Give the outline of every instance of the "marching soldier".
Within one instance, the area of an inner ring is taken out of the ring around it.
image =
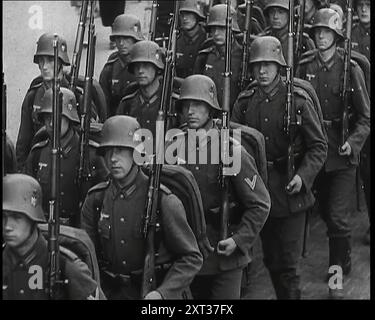
[[[363,54],[370,60],[370,36],[371,30],[370,26],[371,12],[370,6],[371,2],[368,0],[358,0],[354,2],[353,7],[359,18],[359,22],[353,25],[352,34],[352,49],[357,51]],[[369,216],[370,216],[371,210],[370,206],[371,202],[370,197],[371,197],[370,186],[371,184],[370,163],[370,135],[366,141],[361,153],[361,157],[360,164],[361,175],[364,185],[364,189]],[[370,241],[370,227],[366,233],[364,238],[364,242],[369,245]]]
[[[47,90],[52,87],[53,73],[54,68],[53,61],[53,43],[54,35],[46,33],[39,38],[37,45],[37,49],[34,58],[34,63],[38,64],[43,81],[34,85],[32,84],[27,93],[22,104],[21,113],[21,121],[16,146],[16,152],[18,168],[20,171],[24,166],[25,162],[32,146],[32,140],[35,134],[42,126],[38,119],[38,110],[34,105],[34,101],[41,99]],[[63,66],[68,66],[70,64],[67,52],[67,45],[65,39],[59,36],[59,71],[58,78],[62,81],[61,86],[68,86],[68,82],[64,79],[63,70]]]
[[[150,130],[153,137],[156,137],[156,120],[159,109],[162,90],[162,73],[165,66],[163,50],[153,41],[144,40],[135,44],[130,53],[130,62],[128,66],[129,72],[135,75],[137,83],[139,87],[135,92],[123,98],[120,103],[117,112],[118,115],[128,115],[137,119],[142,128]]]
[[[25,162],[33,144],[33,138],[38,131],[43,125],[38,118],[38,110],[35,101],[39,101],[48,89],[52,87],[54,67],[54,49],[53,47],[54,35],[49,33],[45,33],[38,39],[36,52],[34,56],[34,63],[38,65],[41,75],[33,80],[23,101],[21,109],[21,121],[16,146],[16,152],[18,171],[23,171]],[[60,86],[67,88],[70,86],[70,80],[68,75],[63,70],[63,66],[70,66],[69,58],[67,52],[67,41],[58,35],[58,41],[59,45],[58,52],[58,78],[60,82]],[[104,119],[105,107],[100,104],[100,98],[96,99],[93,95],[93,102],[91,107],[90,122],[98,122]],[[83,99],[83,91],[81,87],[76,86],[74,93],[78,102],[78,113],[80,116],[80,106]],[[100,95],[95,86],[93,87],[97,95]]]
[[[14,145],[7,135],[6,134],[6,139],[4,161],[4,172],[5,174],[10,173],[15,173],[17,169],[17,165],[16,156]]]
[[[355,182],[356,166],[358,166],[359,154],[370,131],[370,115],[369,108],[370,104],[363,73],[358,64],[352,61],[348,67],[350,71],[350,79],[349,104],[351,108],[349,118],[349,134],[344,144],[340,141],[342,126],[343,101],[341,92],[343,84],[344,66],[344,59],[342,51],[338,50],[337,45],[344,37],[340,28],[341,22],[338,14],[333,9],[321,9],[316,14],[312,28],[318,51],[313,51],[302,60],[297,71],[297,76],[310,81],[316,91],[319,98],[328,135],[328,156],[323,169],[318,176],[316,182],[322,217],[327,224],[329,241],[329,266],[336,265],[341,266],[344,275],[350,274],[351,266],[351,229],[349,223],[349,214],[348,210]],[[330,298],[343,298],[342,290],[329,290]]]
[[[186,0],[181,3],[179,8],[180,22],[180,27],[181,29],[177,41],[177,50],[176,54],[177,58],[176,65],[176,76],[183,78],[193,74],[194,63],[195,63],[198,53],[207,36],[205,31],[200,22],[205,20],[205,16],[203,10],[203,6],[199,0]]]
[[[101,266],[103,287],[104,291],[109,299],[141,299],[140,293],[139,270],[143,269],[145,246],[145,240],[142,234],[142,225],[148,189],[148,178],[134,161],[133,154],[140,143],[135,133],[140,127],[139,123],[132,117],[124,116],[115,116],[110,118],[104,123],[102,139],[99,149],[104,155],[107,165],[111,172],[110,180],[97,185],[89,191],[82,210],[82,225],[95,244],[98,255],[102,262]],[[147,294],[146,299],[180,299],[201,267],[203,259],[198,247],[194,234],[187,221],[184,208],[180,200],[168,189],[161,184],[160,195],[160,211],[157,217],[157,236],[158,242],[155,246],[158,252],[156,263],[156,272],[165,277],[157,279],[157,289]]]
[[[121,99],[126,93],[126,88],[130,83],[135,81],[134,75],[128,71],[128,66],[130,59],[129,52],[135,43],[144,39],[141,30],[140,20],[136,16],[127,14],[121,14],[115,18],[112,28],[112,32],[110,36],[110,40],[115,42],[118,51],[115,52],[110,55],[100,75],[99,82],[104,91],[109,109],[109,116],[114,115]]]
[[[279,39],[270,36],[266,36],[255,39],[250,48],[250,58],[249,62],[257,84],[241,93],[235,104],[231,120],[256,129],[263,133],[265,139],[268,170],[268,189],[270,193],[272,205],[269,218],[261,232],[264,262],[268,270],[278,299],[300,299],[301,295],[300,285],[300,278],[298,267],[301,254],[302,242],[306,210],[312,206],[314,202],[311,188],[316,175],[325,161],[327,150],[327,146],[318,115],[311,99],[305,90],[294,87],[294,107],[301,123],[297,128],[294,141],[296,170],[293,178],[288,182],[287,165],[287,158],[289,142],[289,136],[284,132],[285,108],[287,85],[280,75],[281,69],[286,66]]]
[[[270,0],[267,4],[264,9],[264,14],[269,22],[269,27],[265,29],[263,35],[276,37],[281,43],[284,57],[287,55],[288,49],[288,33],[289,11],[289,0]],[[302,42],[302,53],[310,50],[315,49],[315,45],[312,39],[305,33],[303,33]]]
[[[211,8],[206,28],[212,36],[213,44],[208,48],[200,51],[196,60],[194,68],[194,74],[201,74],[210,77],[214,82],[219,92],[223,92],[223,82],[225,46],[226,20],[226,14],[227,8],[225,4],[218,4]],[[232,107],[234,102],[240,91],[239,83],[241,72],[242,50],[241,46],[233,36],[231,59],[232,70],[231,79],[230,106]],[[237,21],[236,14],[233,8],[231,8],[232,20],[232,33],[239,33],[240,31]],[[218,98],[219,105],[223,104],[222,103],[220,94]]]
[[[77,227],[80,225],[79,218],[80,204],[83,200],[88,188],[105,179],[107,170],[101,157],[97,157],[95,152],[97,143],[89,141],[90,146],[89,151],[90,163],[90,167],[92,179],[89,183],[89,187],[85,186],[86,190],[80,190],[77,182],[77,178],[80,156],[79,152],[80,148],[79,136],[77,132],[74,128],[74,124],[79,124],[79,118],[77,113],[76,100],[74,94],[69,89],[60,88],[63,95],[62,110],[61,133],[61,141],[62,151],[60,180],[61,182],[61,189],[60,200],[61,210],[60,223],[66,225]],[[33,146],[27,159],[25,169],[26,173],[36,178],[39,182],[45,195],[42,205],[44,210],[48,213],[49,203],[48,195],[50,191],[51,161],[52,110],[53,91],[49,88],[42,98],[34,103],[39,110],[38,115],[41,121],[45,126],[49,137],[37,143]]]
[[[233,156],[240,160],[240,168],[238,173],[229,177],[229,190],[230,206],[228,238],[220,240],[220,210],[221,202],[220,165],[214,160],[215,156],[213,152],[219,151],[220,131],[214,124],[213,118],[215,113],[222,112],[217,100],[217,93],[215,84],[209,77],[202,75],[193,75],[186,78],[182,83],[180,97],[178,101],[178,110],[184,114],[184,118],[187,119],[187,128],[203,133],[203,136],[199,136],[199,142],[191,142],[187,133],[183,135],[177,148],[178,163],[192,172],[198,184],[202,197],[209,241],[215,249],[206,259],[200,272],[193,282],[191,287],[194,298],[199,299],[239,299],[241,286],[242,270],[250,261],[249,251],[268,217],[270,206],[270,200],[268,192],[257,170],[255,161],[237,141],[231,140],[229,147],[233,152]],[[197,150],[207,150],[207,159],[203,162]],[[188,162],[193,153],[193,163]],[[169,141],[173,143],[173,137],[169,137]]]
[[[45,286],[47,282],[43,282],[34,288],[30,287],[30,281],[33,276],[35,280],[36,265],[41,268],[43,279],[48,279],[49,262],[47,241],[42,234],[37,225],[46,221],[42,207],[42,191],[38,182],[30,176],[21,174],[7,174],[3,179],[3,237],[4,243],[2,256],[3,262],[3,300],[47,300],[49,296]],[[91,272],[87,265],[78,258],[73,259],[68,255],[63,255],[60,251],[60,266],[62,266],[62,278],[68,280],[67,284],[62,285],[62,290],[56,299],[63,300],[98,300],[98,284],[93,280]]]

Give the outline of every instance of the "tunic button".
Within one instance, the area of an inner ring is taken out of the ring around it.
[[[195,170],[199,170],[199,167],[197,166],[196,165]]]
[[[328,103],[328,99],[325,99],[325,103]]]
[[[120,196],[121,199],[124,199],[124,195],[122,193]]]
[[[64,194],[64,192],[59,193],[61,194],[62,197]]]
[[[149,107],[149,103],[146,103],[146,107]]]
[[[327,88],[328,86],[328,84],[324,84],[324,87]]]
[[[60,173],[60,177],[63,177],[63,173]]]
[[[126,261],[122,261],[122,264],[125,265],[126,265]]]
[[[265,138],[268,142],[269,138],[267,135]]]
[[[122,216],[120,219],[121,222],[124,222],[125,220]]]
[[[149,124],[150,122],[150,120],[148,120],[145,122]]]
[[[121,244],[125,244],[125,241],[123,240],[120,241]]]
[[[266,122],[268,122],[269,119],[267,117],[263,120]]]
[[[20,291],[20,294],[24,294],[24,290],[22,288]]]
[[[269,99],[266,99],[265,102],[268,103],[269,101]]]

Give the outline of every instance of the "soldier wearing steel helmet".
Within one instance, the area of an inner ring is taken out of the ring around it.
[[[112,32],[110,36],[110,40],[116,42],[117,51],[110,55],[100,75],[99,81],[105,94],[109,108],[109,116],[114,115],[121,99],[125,94],[126,87],[136,79],[133,74],[129,72],[127,67],[130,61],[130,57],[129,52],[135,43],[144,39],[141,29],[141,24],[139,18],[133,15],[127,14],[121,14],[115,18],[112,27]]]
[[[193,173],[201,192],[207,227],[207,234],[212,247],[212,251],[205,261],[201,270],[193,282],[191,287],[194,298],[199,299],[240,299],[242,270],[250,261],[249,251],[268,217],[270,206],[270,198],[267,190],[257,170],[255,161],[236,140],[231,140],[229,146],[232,155],[238,159],[239,167],[229,177],[229,188],[230,208],[228,234],[228,238],[220,240],[220,209],[221,203],[220,164],[213,152],[219,151],[220,145],[220,130],[214,123],[215,116],[221,112],[217,97],[217,91],[214,81],[205,75],[191,75],[183,80],[177,109],[187,121],[187,129],[195,130],[200,133],[198,142],[189,138],[187,132],[174,141],[174,136],[169,136],[168,141],[172,144],[177,144],[177,163],[183,166]],[[197,150],[207,150],[207,161],[202,160]],[[189,161],[193,153],[193,164]]]
[[[345,276],[351,271],[351,228],[349,222],[349,206],[355,180],[356,169],[358,165],[360,152],[370,131],[370,103],[362,70],[357,63],[352,60],[349,67],[350,71],[350,84],[349,99],[350,109],[349,134],[346,141],[341,146],[341,121],[343,109],[342,88],[344,69],[344,57],[341,50],[337,48],[338,43],[344,39],[342,32],[340,17],[334,10],[328,8],[319,10],[316,15],[311,29],[318,49],[311,52],[301,61],[296,75],[311,82],[319,98],[328,137],[328,156],[324,166],[317,178],[316,184],[322,219],[327,223],[329,242],[329,266],[340,265]],[[329,290],[330,298],[343,298],[343,290]]]
[[[179,5],[180,28],[180,32],[177,39],[176,50],[176,76],[184,78],[194,73],[193,72],[194,64],[200,49],[207,37],[206,32],[200,22],[205,20],[204,7],[202,3],[198,0],[185,0]]]
[[[359,52],[364,55],[370,60],[370,52],[371,44],[370,46],[371,32],[370,24],[371,16],[371,1],[367,0],[355,0],[353,3],[354,12],[357,13],[359,21],[353,25],[351,42],[352,44],[352,49]],[[371,153],[370,146],[371,144],[369,135],[362,150],[360,163],[361,175],[364,185],[364,190],[366,199],[367,209],[370,217],[371,209],[371,190],[370,186],[371,182],[370,166],[370,157]],[[366,244],[370,244],[370,227],[365,234],[364,241]],[[372,92],[368,92],[370,96]]]
[[[288,49],[288,35],[289,13],[289,0],[269,0],[263,10],[265,16],[269,22],[269,27],[265,29],[261,35],[264,35],[276,37],[281,43],[284,57],[287,55]],[[314,43],[307,33],[303,33],[302,42],[302,53],[314,49],[315,47]]]
[[[16,146],[16,152],[18,171],[22,171],[31,148],[35,141],[34,138],[39,142],[40,137],[34,137],[43,124],[38,120],[38,114],[39,110],[34,102],[40,100],[47,90],[52,87],[52,83],[54,75],[54,53],[53,42],[56,35],[49,33],[45,33],[38,39],[36,52],[34,56],[33,62],[38,65],[41,75],[34,79],[31,84],[22,103],[21,112],[21,121]],[[63,67],[71,65],[69,59],[67,52],[67,45],[66,40],[62,37],[58,35],[58,78],[61,87],[68,88],[70,79],[63,69]],[[92,103],[89,115],[91,122],[99,122],[103,120],[106,106],[102,104],[99,96],[103,94],[98,91],[94,84],[94,93]],[[74,93],[78,103],[77,110],[80,117],[80,107],[82,104],[84,91],[81,85],[76,85]]]
[[[60,223],[78,228],[80,224],[79,219],[80,203],[84,198],[86,193],[89,188],[105,178],[106,172],[105,166],[102,158],[95,156],[97,143],[93,141],[89,140],[89,151],[90,167],[92,179],[89,187],[85,186],[86,190],[80,190],[77,183],[77,176],[79,164],[79,136],[77,132],[74,128],[74,124],[79,124],[79,119],[77,111],[77,104],[73,92],[66,88],[60,88],[63,96],[62,105],[61,133],[60,135],[62,150],[60,181],[61,193],[59,199],[61,208]],[[37,179],[41,185],[45,196],[43,200],[43,209],[48,212],[49,204],[49,200],[48,196],[50,191],[51,175],[51,159],[52,117],[52,104],[53,94],[52,89],[47,90],[42,98],[35,101],[36,105],[39,109],[39,119],[45,126],[48,137],[33,146],[27,159],[25,168],[25,172],[31,175]]]
[[[104,291],[109,299],[141,299],[141,289],[140,277],[143,268],[145,247],[146,243],[142,233],[143,218],[148,189],[148,177],[141,171],[140,164],[135,162],[134,153],[142,151],[140,137],[136,134],[140,126],[136,119],[128,116],[116,115],[106,120],[103,127],[102,138],[99,148],[99,152],[103,153],[108,167],[111,173],[110,179],[93,187],[88,193],[82,211],[82,227],[86,230],[96,247],[100,262],[102,285]],[[158,253],[156,260],[156,271],[161,277],[157,279],[157,288],[146,295],[145,299],[181,299],[196,274],[200,270],[203,259],[198,247],[194,234],[187,221],[185,210],[180,200],[166,186],[160,185],[160,212],[157,217],[157,225],[156,238],[161,239],[156,246]]]
[[[313,23],[314,21],[314,17],[317,11],[320,9],[329,7],[329,0],[306,0],[305,5],[305,25],[307,25],[307,29],[309,29]]]
[[[294,105],[296,117],[300,118],[300,123],[297,127],[294,143],[296,172],[292,180],[288,182],[287,171],[287,158],[289,142],[289,138],[284,129],[285,106],[287,87],[280,74],[282,68],[287,66],[283,55],[280,41],[276,37],[266,36],[255,39],[251,45],[249,62],[256,83],[245,91],[240,94],[235,104],[231,120],[258,130],[264,135],[268,170],[268,189],[270,193],[272,205],[270,215],[261,233],[264,261],[265,266],[268,270],[278,299],[301,299],[299,264],[302,246],[302,240],[305,218],[305,211],[313,205],[314,201],[311,189],[314,179],[323,165],[327,154],[327,146],[317,112],[310,97],[304,89],[294,87]],[[296,123],[296,118],[290,120]]]
[[[49,298],[47,287],[47,283],[49,266],[47,241],[42,234],[37,225],[46,221],[42,207],[42,192],[41,187],[35,179],[27,175],[19,174],[7,174],[3,179],[3,238],[4,242],[2,255],[3,279],[3,300],[45,300]],[[90,270],[86,264],[78,258],[74,260],[67,256],[60,253],[61,278],[68,280],[56,299],[63,300],[90,300],[97,299],[98,284],[93,280]],[[40,286],[32,288],[29,283],[35,283],[36,266],[41,267],[42,277],[41,282],[37,281]],[[30,278],[34,276],[34,281]]]
[[[117,111],[117,115],[128,115],[136,118],[142,128],[150,130],[155,140],[156,126],[156,120],[160,106],[162,90],[162,74],[164,67],[164,54],[162,49],[158,46],[156,42],[145,40],[135,44],[130,53],[130,62],[128,66],[128,71],[135,75],[136,81],[139,87],[135,92],[124,97],[119,104]]]
[[[226,16],[227,6],[224,4],[219,4],[212,7],[210,11],[208,21],[206,26],[207,30],[211,35],[213,39],[213,44],[208,48],[200,51],[196,60],[194,68],[194,74],[202,74],[208,76],[215,82],[218,92],[223,92],[223,76],[225,64],[224,62],[225,48],[226,20]],[[242,48],[234,36],[231,49],[231,68],[230,105],[232,107],[234,102],[240,91],[239,84],[239,80],[241,73]],[[237,16],[235,10],[231,7],[232,23],[232,34],[241,33],[237,22]],[[222,103],[222,95],[220,93],[217,98],[220,106]]]

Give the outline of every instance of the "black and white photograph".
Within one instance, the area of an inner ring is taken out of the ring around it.
[[[146,303],[133,308],[139,317],[148,316],[176,318],[183,315],[239,317],[235,304],[242,300],[371,300],[371,212],[370,111],[371,105],[370,36],[371,0],[234,0],[2,1],[2,181],[2,300],[148,300],[185,301],[183,305]]]

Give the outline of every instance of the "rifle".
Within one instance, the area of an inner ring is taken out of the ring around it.
[[[58,293],[58,285],[61,283],[60,278],[59,251],[58,237],[60,228],[59,223],[60,209],[59,205],[60,185],[60,168],[61,146],[60,135],[62,104],[62,94],[60,91],[60,81],[58,78],[58,60],[59,40],[57,35],[55,34],[53,42],[54,56],[54,69],[53,88],[52,125],[53,129],[52,138],[51,163],[51,188],[49,204],[49,218],[48,225],[49,239],[48,243],[49,261],[49,295],[50,299],[55,299]]]
[[[296,33],[296,47],[294,61],[297,64],[299,61],[302,54],[303,46],[303,32],[304,28],[305,12],[305,4],[306,4],[305,0],[300,0],[300,6],[299,15],[297,16]]]
[[[288,152],[287,157],[287,167],[288,183],[293,179],[295,170],[294,147],[295,122],[292,122],[295,117],[294,99],[294,81],[293,77],[294,65],[294,54],[293,50],[294,42],[293,38],[294,14],[294,0],[289,0],[289,15],[288,38],[288,52],[287,56],[286,79],[287,91],[285,123],[285,127],[284,129],[289,138]]]
[[[150,27],[148,40],[155,41],[156,33],[157,12],[158,10],[158,2],[157,0],[153,0],[152,4],[151,13]]]
[[[94,69],[96,37],[94,19],[94,1],[90,0],[91,7],[90,8],[90,18],[88,34],[88,48],[86,62],[86,66],[84,86],[83,105],[81,113],[81,117],[80,138],[79,142],[80,148],[80,155],[77,181],[80,190],[82,190],[83,183],[88,181],[90,179],[89,156],[88,148],[89,146],[89,139],[88,137],[90,125],[90,113],[92,97],[92,92]]]
[[[151,164],[152,168],[150,175],[143,226],[143,235],[146,241],[144,263],[142,278],[141,297],[144,298],[148,293],[156,288],[155,269],[155,250],[154,243],[156,223],[156,218],[159,202],[160,177],[162,166],[162,159],[159,158],[164,154],[164,131],[161,139],[156,138],[156,154],[153,155]],[[175,1],[174,6],[174,14],[172,18],[172,26],[170,30],[168,46],[166,53],[166,60],[163,78],[162,90],[160,107],[156,121],[157,125],[156,129],[157,137],[160,129],[159,125],[166,124],[167,130],[169,126],[168,119],[172,105],[172,101],[173,79],[175,74],[176,54],[177,30],[179,1]]]
[[[222,199],[220,211],[220,217],[221,221],[220,230],[220,240],[225,240],[228,236],[229,205],[229,183],[228,178],[226,175],[226,166],[228,165],[229,151],[229,129],[230,107],[230,96],[231,74],[231,56],[232,34],[232,27],[231,4],[231,0],[226,0],[227,9],[226,16],[226,32],[225,55],[225,68],[223,76],[223,94],[222,121],[222,155],[220,165],[220,173],[221,195]]]
[[[342,95],[343,99],[343,109],[341,123],[341,135],[340,140],[341,144],[340,149],[342,148],[347,139],[349,132],[349,110],[350,78],[350,74],[351,46],[352,21],[353,12],[352,11],[352,4],[353,4],[352,0],[346,0],[347,10],[346,36],[344,47],[345,48],[344,63],[343,91]]]
[[[246,6],[245,25],[243,33],[243,44],[241,70],[240,85],[241,91],[245,89],[249,82],[248,75],[248,58],[250,41],[251,27],[252,10],[254,2],[254,0],[246,0]]]
[[[6,173],[6,168],[5,170],[6,163],[5,159],[6,155],[6,140],[7,142],[6,135],[6,109],[7,105],[6,94],[7,89],[6,84],[4,78],[4,71],[2,74],[2,176],[4,177]]]
[[[74,48],[73,52],[72,59],[70,74],[70,78],[69,89],[74,92],[75,91],[76,83],[79,73],[81,57],[83,46],[85,30],[86,22],[87,18],[88,2],[87,0],[82,0],[79,22],[76,35]]]

